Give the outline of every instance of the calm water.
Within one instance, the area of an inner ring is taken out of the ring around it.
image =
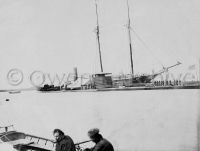
[[[197,145],[197,137],[198,107],[200,110],[200,90],[151,90],[147,91],[138,91],[104,92],[74,92],[54,93],[24,92],[17,94],[13,94],[1,93],[0,98],[0,125],[14,124],[16,130],[52,139],[52,130],[55,128],[59,128],[63,129],[65,133],[71,136],[74,140],[76,142],[87,140],[87,133],[88,129],[95,127],[99,128],[104,137],[109,139],[113,144],[116,150],[124,151],[125,150],[142,151],[146,150],[151,151],[159,151],[163,150],[170,151],[195,150]],[[0,144],[0,150],[14,150],[9,146],[4,144]],[[10,102],[4,102],[5,98],[10,98]]]

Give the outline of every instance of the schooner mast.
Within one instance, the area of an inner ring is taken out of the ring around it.
[[[96,12],[97,22],[96,29],[96,33],[98,45],[99,57],[100,62],[101,72],[103,72],[103,67],[102,63],[101,50],[100,44],[99,31],[99,27],[98,14],[98,10],[96,9],[98,9],[96,0],[95,0]]]
[[[134,76],[133,63],[132,49],[132,46],[131,39],[132,41],[131,36],[131,30],[130,32],[131,28],[130,16],[129,12],[130,14],[129,9],[129,5],[128,0],[127,1],[128,15],[128,22],[127,26],[128,32],[129,42],[130,54],[131,68],[131,72],[132,76]]]

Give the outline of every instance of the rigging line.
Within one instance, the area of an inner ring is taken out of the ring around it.
[[[149,50],[150,52],[158,62],[164,69],[165,67],[160,60],[161,59],[157,59],[159,58],[155,56],[155,55],[147,45],[142,39],[136,32],[135,30],[131,29],[134,33],[136,36],[145,47],[145,48]]]

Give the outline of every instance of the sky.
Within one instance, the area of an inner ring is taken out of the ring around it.
[[[6,75],[11,69],[16,68],[22,71],[27,79],[33,71],[40,71],[51,74],[67,74],[72,72],[74,67],[78,67],[78,73],[95,73],[100,71],[97,42],[95,32],[96,24],[95,1],[91,0],[62,0],[58,1],[52,0],[0,0],[0,80],[2,87],[7,87]],[[200,16],[199,0],[129,0],[131,25],[132,27],[133,61],[135,74],[148,73],[162,69],[162,66],[174,65],[178,61],[182,62],[182,66],[176,67],[174,71],[182,72],[190,65],[197,64],[200,57],[200,44],[198,40],[200,39]],[[127,9],[126,0],[97,0],[99,17],[100,31],[100,40],[104,72],[115,73],[131,73],[127,27]]]

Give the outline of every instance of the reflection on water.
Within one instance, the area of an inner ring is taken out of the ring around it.
[[[0,107],[0,114],[1,124],[5,125],[10,124],[14,124],[17,130],[52,139],[52,130],[55,128],[61,128],[74,139],[75,142],[87,140],[87,132],[89,128],[96,127],[100,128],[102,134],[112,142],[116,150],[147,150],[151,151],[156,150],[191,150],[195,149],[197,141],[197,112],[200,95],[200,90],[151,90],[147,91],[100,92],[75,92],[53,93],[29,92],[24,92],[17,94],[2,94],[0,99],[10,98],[10,102],[1,102]]]

